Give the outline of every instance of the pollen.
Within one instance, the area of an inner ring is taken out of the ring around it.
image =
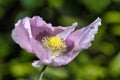
[[[48,40],[48,46],[50,46],[53,50],[57,50],[61,48],[63,43],[61,39],[57,37],[50,37]]]
[[[42,42],[44,47],[47,49],[49,49],[51,52],[51,57],[54,58],[63,54],[64,54],[64,53],[66,50],[66,45],[64,40],[58,37],[54,36],[50,37],[47,37],[43,38]]]

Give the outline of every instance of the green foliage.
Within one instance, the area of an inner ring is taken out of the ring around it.
[[[24,8],[30,10],[38,8],[43,6],[44,4],[44,0],[20,0],[21,4],[23,7]]]
[[[92,12],[100,13],[101,12],[106,9],[109,4],[110,4],[111,0],[80,0],[88,9],[89,10]]]
[[[112,61],[111,59],[110,66],[110,71],[111,73],[114,77],[119,76],[120,76],[120,53],[118,53]]]
[[[112,27],[111,30],[112,34],[116,36],[120,36],[120,25],[116,25]]]
[[[15,61],[14,61],[10,63],[10,70],[11,74],[15,76],[16,77],[24,77],[26,75],[34,72],[34,69],[30,63],[22,63]]]
[[[98,78],[103,79],[105,76],[106,71],[105,70],[103,67],[97,66],[93,64],[89,65],[87,65],[83,67],[81,69],[80,68],[78,72],[79,72],[77,75],[77,80],[82,79],[80,80],[85,80],[83,79],[88,80],[97,80]]]
[[[0,34],[0,59],[3,59],[10,54],[11,46],[10,48],[11,43],[10,36],[6,35],[2,36],[4,35]]]
[[[55,0],[57,1],[53,0],[48,0],[49,5],[54,8],[59,8],[63,6],[64,0]]]
[[[63,68],[57,68],[53,67],[55,68],[49,67],[46,69],[46,76],[48,77],[52,77],[50,78],[53,80],[56,78],[58,79],[56,80],[59,80],[64,79],[68,77],[68,72]],[[53,77],[50,76],[55,76]]]
[[[70,16],[61,16],[59,19],[59,23],[61,23],[61,25],[65,25],[66,26],[70,25],[75,22],[79,22],[77,23],[81,26],[85,24],[85,22],[81,19]]]
[[[0,7],[0,17],[1,19],[4,15],[4,11],[5,13],[4,8]]]
[[[102,43],[102,46],[101,44],[99,50],[104,53],[104,54],[109,56],[110,55],[114,54],[115,50],[114,48],[115,48],[113,44],[107,42],[103,42],[105,43]]]
[[[107,24],[112,23],[120,23],[120,12],[118,11],[110,11],[106,13],[105,12],[104,19],[105,23],[109,23]]]
[[[35,60],[37,59],[33,54],[29,53],[22,49],[16,44],[15,44],[11,38],[11,32],[14,27],[15,22],[24,17],[29,16],[31,17],[37,15],[42,17],[46,22],[51,23],[56,26],[62,25],[67,26],[68,26],[75,22],[78,22],[79,24],[77,28],[78,29],[90,23],[94,20],[99,16],[102,20],[102,25],[99,29],[98,33],[95,38],[96,39],[92,42],[92,46],[88,49],[81,52],[80,53],[71,63],[63,67],[48,67],[45,73],[43,80],[120,80],[120,27],[120,0],[0,0],[0,80],[37,80],[40,71],[42,67],[42,65],[41,64],[40,68],[36,68],[32,67],[31,63]]]

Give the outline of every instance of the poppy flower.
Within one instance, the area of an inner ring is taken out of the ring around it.
[[[77,30],[74,29],[78,26],[77,22],[73,23],[72,25],[67,27],[57,26],[52,26],[52,24],[50,23],[46,23],[42,18],[38,16],[34,16],[33,18],[26,17],[20,20],[15,24],[15,28],[12,31],[12,37],[15,42],[20,45],[20,47],[37,56],[38,60],[37,60],[32,63],[34,67],[38,67],[41,63],[42,64],[53,66],[62,66],[67,64],[73,60],[83,49],[86,49],[91,46],[91,41],[95,40],[94,39],[94,37],[98,30],[98,26],[102,25],[101,24],[101,20],[99,17],[89,25]]]

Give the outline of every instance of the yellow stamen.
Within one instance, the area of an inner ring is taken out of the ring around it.
[[[51,55],[52,58],[54,58],[63,54],[66,50],[66,45],[64,41],[60,38],[55,36],[51,36],[53,37],[48,37],[43,39],[42,42],[44,47],[50,50],[51,50],[52,54]]]
[[[52,49],[53,50],[57,50],[58,48],[58,51],[61,47],[63,43],[61,39],[57,37],[50,37],[48,40],[48,47],[49,45]]]

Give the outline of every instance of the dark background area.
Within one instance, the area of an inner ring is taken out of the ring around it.
[[[79,24],[77,28],[78,29],[85,26],[89,24],[93,21],[99,16],[102,20],[102,25],[99,29],[98,33],[95,38],[95,41],[92,42],[93,45],[88,49],[84,50],[69,64],[63,67],[48,67],[45,73],[43,80],[120,80],[120,0],[0,0],[0,80],[37,80],[39,73],[40,69],[41,71],[42,65],[40,68],[36,68],[32,67],[31,63],[37,58],[33,55],[20,48],[12,39],[11,36],[11,32],[14,27],[14,25],[18,20],[23,18],[27,16],[31,17],[37,15],[42,17],[46,22],[51,23],[55,26],[61,25],[64,26],[69,26],[74,22],[78,22]]]

